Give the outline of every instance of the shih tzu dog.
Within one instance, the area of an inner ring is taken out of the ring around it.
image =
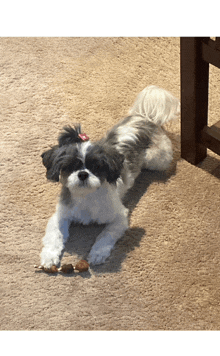
[[[55,213],[49,220],[43,240],[43,249],[41,253],[41,265],[47,268],[59,264],[62,251],[68,238],[70,224],[75,221],[86,225],[93,222],[106,225],[97,238],[88,256],[89,263],[95,265],[103,263],[109,256],[116,242],[128,228],[128,211],[120,201],[128,189],[132,187],[136,178],[143,168],[154,170],[166,170],[172,160],[172,143],[161,126],[177,116],[180,111],[180,102],[168,92],[155,86],[149,86],[139,94],[128,116],[122,120],[115,126],[100,140],[96,142],[91,142],[86,134],[82,133],[80,124],[73,127],[67,126],[58,138],[58,144],[42,154],[43,163],[47,170],[47,178],[52,181],[62,183],[62,189]]]

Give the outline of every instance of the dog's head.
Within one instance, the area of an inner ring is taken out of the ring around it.
[[[104,182],[108,182],[110,184],[115,184],[120,175],[123,165],[124,157],[113,147],[106,145],[98,144],[94,144],[89,141],[86,135],[84,137],[81,133],[81,128],[79,124],[73,128],[69,126],[64,128],[64,132],[58,137],[58,144],[42,154],[43,162],[44,165],[47,169],[47,178],[55,182],[59,181],[68,188],[73,195],[78,196],[83,196],[99,188]]]

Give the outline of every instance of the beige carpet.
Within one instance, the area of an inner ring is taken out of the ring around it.
[[[126,115],[136,96],[145,86],[153,84],[163,87],[180,98],[180,53],[179,38],[0,38],[0,111],[1,133],[0,217],[1,229],[0,243],[1,253],[1,314],[0,325],[3,330],[220,330],[220,243],[219,239],[220,217],[220,157],[210,152],[202,164],[195,167],[180,158],[180,121],[173,122],[167,128],[174,146],[174,161],[169,171],[165,174],[143,171],[124,202],[131,209],[130,228],[118,243],[107,263],[83,274],[71,275],[51,275],[36,271],[33,266],[40,262],[41,242],[48,219],[54,211],[60,186],[46,181],[45,172],[40,156],[43,151],[56,143],[56,138],[64,124],[79,122],[92,140],[99,139],[106,130]],[[78,226],[71,230],[71,237],[67,245],[62,262],[74,263],[81,258],[85,258],[100,228],[93,226],[82,229]],[[210,123],[219,120],[220,75],[217,69],[211,67],[210,102]]]

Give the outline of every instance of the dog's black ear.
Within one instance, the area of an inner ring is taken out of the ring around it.
[[[46,176],[48,180],[53,180],[51,181],[57,182],[59,181],[60,167],[60,162],[59,158],[61,154],[59,146],[54,146],[54,147],[46,151],[41,155],[43,162],[44,166],[48,169],[47,170]]]
[[[81,134],[81,128],[80,124],[76,125],[75,125],[73,129],[71,126],[67,126],[63,127],[64,131],[64,132],[61,133],[58,139],[59,144],[59,148],[60,147],[64,145],[67,145],[81,142],[81,137],[80,139],[79,134]]]
[[[122,168],[123,168],[124,156],[121,154],[115,149],[107,149],[104,158],[107,168],[107,178],[106,178],[109,183],[116,183],[117,180],[120,176]]]

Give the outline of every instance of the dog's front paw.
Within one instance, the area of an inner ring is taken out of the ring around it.
[[[89,254],[88,259],[89,264],[96,265],[98,265],[104,263],[106,259],[110,256],[112,248],[114,247],[115,242],[113,239],[107,238],[102,238],[102,239],[96,242],[93,246]]]
[[[110,256],[111,251],[109,248],[109,251],[105,251],[105,253],[102,252],[104,251],[98,251],[100,250],[95,251],[91,251],[89,255],[88,260],[89,264],[96,265],[98,265],[104,263],[106,259]]]
[[[56,251],[53,251],[49,249],[43,248],[41,255],[41,266],[42,266],[49,269],[53,266],[58,266],[60,260],[59,256]]]

